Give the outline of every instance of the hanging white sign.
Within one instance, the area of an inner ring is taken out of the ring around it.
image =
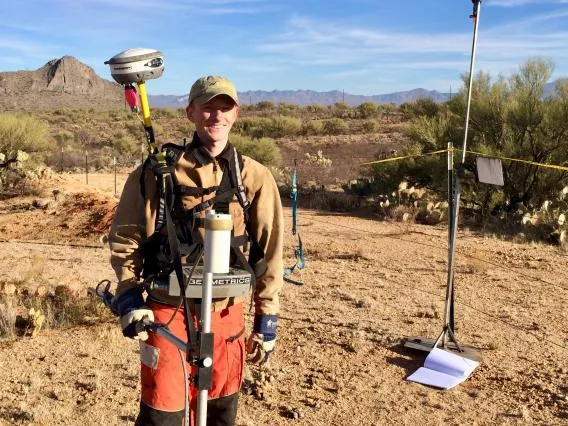
[[[476,157],[477,166],[478,178],[480,182],[494,185],[503,186],[504,182],[502,166],[501,160],[497,158],[485,157]]]

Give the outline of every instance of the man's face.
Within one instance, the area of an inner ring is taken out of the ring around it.
[[[186,110],[189,120],[195,124],[196,130],[201,141],[208,146],[213,146],[221,142],[226,142],[230,131],[238,115],[239,108],[229,96],[224,95],[220,95],[215,97],[206,103],[200,105],[196,104],[189,105]]]

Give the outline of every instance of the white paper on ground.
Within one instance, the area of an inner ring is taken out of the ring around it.
[[[408,380],[444,389],[449,389],[466,380],[479,364],[478,362],[438,348],[434,348],[426,358],[424,365],[406,379]]]

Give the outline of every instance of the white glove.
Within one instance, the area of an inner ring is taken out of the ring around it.
[[[262,364],[266,362],[269,356],[274,350],[275,346],[276,338],[265,342],[263,334],[256,332],[252,332],[246,340],[247,360],[255,364]]]
[[[146,319],[152,322],[154,321],[154,315],[152,310],[145,306],[141,306],[140,308],[132,310],[124,315],[120,317],[120,322],[122,330],[124,336],[132,338],[136,340],[140,340],[145,341],[148,339],[148,332],[144,330],[140,327],[136,327],[136,323],[144,319]]]

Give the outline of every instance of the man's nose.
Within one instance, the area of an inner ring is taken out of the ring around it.
[[[215,109],[211,110],[210,116],[213,118],[219,118],[222,114],[222,110],[220,109]]]

